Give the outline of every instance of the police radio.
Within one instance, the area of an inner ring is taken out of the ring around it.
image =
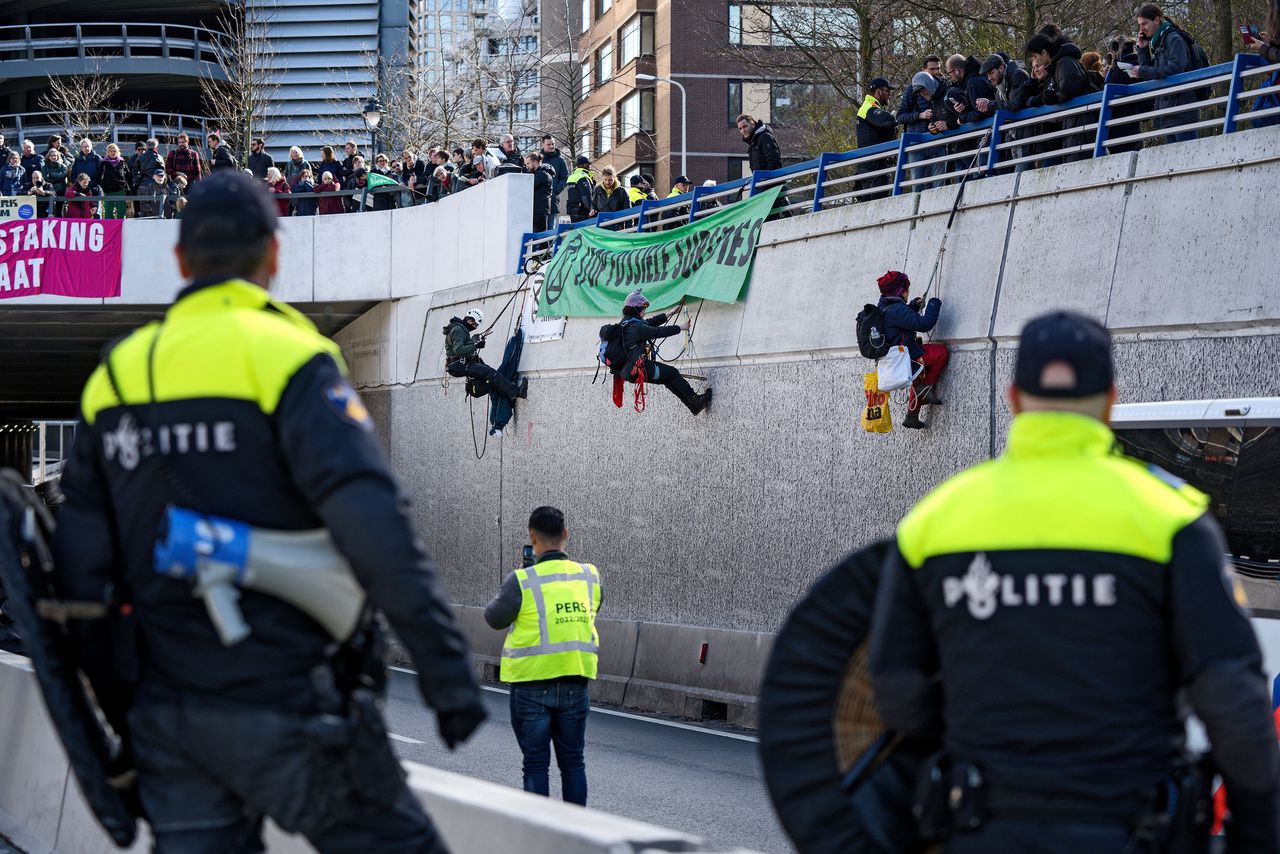
[[[232,646],[244,640],[251,632],[239,607],[240,587],[275,596],[302,611],[322,626],[336,641],[346,641],[356,629],[367,597],[347,562],[334,545],[328,530],[284,531],[255,528],[244,522],[206,515],[188,509],[171,507],[166,512],[164,534],[154,550],[155,571],[172,578],[194,582],[194,594],[202,598],[223,645]]]

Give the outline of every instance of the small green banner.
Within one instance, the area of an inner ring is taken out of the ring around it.
[[[367,174],[367,185],[368,189],[373,189],[384,186],[393,185],[398,186],[400,183],[389,177],[372,171]]]
[[[640,287],[655,309],[673,306],[686,296],[730,303],[738,301],[745,291],[762,226],[782,188],[778,187],[672,230],[623,235],[595,226],[568,232],[547,266],[537,304],[539,317],[592,316],[619,316],[628,293]]]

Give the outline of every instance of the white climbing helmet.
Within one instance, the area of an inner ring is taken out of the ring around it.
[[[482,310],[474,307],[466,312],[465,317],[474,320],[478,326],[483,324],[484,320],[484,314]]]

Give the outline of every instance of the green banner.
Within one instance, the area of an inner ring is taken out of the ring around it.
[[[569,231],[547,266],[536,306],[540,317],[590,316],[620,316],[626,295],[640,287],[654,308],[671,307],[687,296],[731,303],[739,300],[744,293],[763,224],[781,190],[780,186],[669,231],[622,235],[596,226]]]

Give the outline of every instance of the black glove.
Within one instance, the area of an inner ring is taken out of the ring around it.
[[[477,349],[483,349],[486,343],[486,339],[482,337],[478,337],[475,341],[475,345]]]
[[[942,302],[940,298],[936,297],[932,297],[929,301],[931,305],[935,303],[939,306],[941,306]]]
[[[924,306],[924,301],[922,297],[916,297],[909,302],[909,307],[915,311],[920,311]]]
[[[438,728],[441,737],[450,751],[466,741],[487,718],[487,712],[478,700],[456,709],[443,710],[437,711]]]

